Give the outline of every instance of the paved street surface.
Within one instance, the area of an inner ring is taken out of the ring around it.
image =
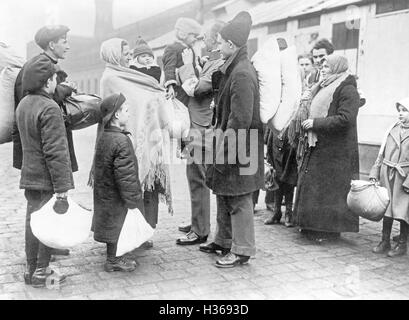
[[[1,176],[0,201],[0,299],[213,299],[370,299],[409,299],[409,260],[408,256],[392,259],[371,253],[371,248],[377,244],[380,238],[381,224],[362,221],[360,234],[342,234],[342,240],[336,243],[315,244],[303,239],[295,228],[288,229],[283,226],[264,226],[263,221],[269,214],[263,210],[256,213],[255,221],[257,252],[256,257],[250,260],[250,264],[232,269],[219,269],[214,266],[216,256],[206,254],[199,251],[197,246],[184,247],[176,246],[175,240],[183,234],[177,231],[178,224],[189,221],[190,206],[184,163],[172,165],[172,177],[175,214],[171,217],[162,203],[160,209],[159,224],[154,237],[154,248],[147,250],[136,249],[133,253],[137,257],[138,267],[134,273],[106,273],[103,269],[105,258],[105,245],[93,241],[92,237],[83,245],[72,250],[70,257],[60,257],[51,265],[69,276],[65,284],[58,289],[35,289],[23,283],[23,269],[25,261],[24,244],[25,199],[22,190],[18,190],[19,172],[12,168],[12,144],[0,145]],[[75,133],[75,143],[81,171],[75,175],[76,190],[71,193],[76,201],[88,206],[92,206],[92,190],[86,186],[94,145],[94,127]],[[212,235],[215,229],[215,199],[212,197]],[[263,209],[264,205],[261,200],[257,208]],[[398,233],[395,227],[393,234]]]

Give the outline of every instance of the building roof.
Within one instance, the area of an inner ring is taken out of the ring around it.
[[[310,0],[306,1],[292,0],[279,0],[275,1],[262,3],[249,10],[253,20],[253,27],[276,21],[285,20],[296,17],[339,8],[346,7],[349,5],[362,5],[368,3],[368,0]]]

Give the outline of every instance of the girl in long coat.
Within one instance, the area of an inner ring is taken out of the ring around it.
[[[351,179],[357,179],[359,175],[359,163],[356,122],[360,101],[355,78],[347,73],[349,63],[345,57],[336,55],[329,55],[323,66],[324,80],[313,88],[314,95],[309,110],[309,119],[302,122],[302,127],[307,133],[308,146],[300,169],[294,213],[302,232],[312,239],[319,241],[338,238],[341,232],[359,232],[359,218],[348,209],[346,201]]]
[[[388,207],[383,220],[382,239],[378,246],[373,249],[373,253],[386,253],[390,257],[400,256],[407,252],[407,243],[409,227],[409,164],[409,97],[395,104],[399,113],[399,120],[387,134],[386,142],[381,148],[380,153],[370,173],[370,179],[379,180],[381,185],[387,188],[390,199],[390,203]],[[400,234],[397,245],[391,251],[390,238],[393,220],[400,221]]]

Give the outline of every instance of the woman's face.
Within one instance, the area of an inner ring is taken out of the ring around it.
[[[333,74],[331,70],[327,61],[324,61],[323,63],[321,72],[323,79],[327,79],[329,76]]]
[[[409,111],[404,106],[400,105],[398,107],[399,119],[402,123],[409,124]]]
[[[124,45],[122,49],[122,52],[120,61],[120,65],[127,68],[128,67],[131,60],[132,59],[130,50],[129,45]]]

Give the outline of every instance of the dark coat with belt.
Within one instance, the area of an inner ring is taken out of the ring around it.
[[[22,99],[16,112],[16,124],[20,134],[23,153],[20,186],[21,189],[37,190],[44,190],[58,193],[65,192],[74,188],[73,178],[69,156],[68,145],[63,118],[59,107],[51,97],[43,91],[40,91],[36,94],[31,94],[26,96]]]
[[[329,232],[359,232],[359,218],[350,211],[347,206],[347,195],[350,189],[350,183],[352,179],[359,179],[359,161],[357,135],[357,117],[360,104],[360,99],[356,85],[356,79],[352,76],[348,76],[338,87],[335,91],[329,108],[327,117],[314,119],[312,129],[317,135],[318,141],[316,146],[307,152],[299,174],[295,207],[295,212],[300,227],[304,229]]]
[[[260,101],[258,81],[255,69],[248,58],[247,48],[245,45],[229,58],[219,71],[215,72],[212,78],[215,91],[215,102],[216,106],[213,126],[218,131],[224,136],[233,136],[233,139],[225,139],[219,146],[216,141],[215,148],[215,161],[208,167],[206,175],[206,182],[208,186],[216,195],[231,196],[246,195],[262,188],[264,184],[264,157],[263,126],[260,117]]]
[[[36,56],[27,62],[20,71],[16,79],[14,91],[15,101],[16,110],[19,103],[27,93],[24,88],[22,80],[24,71],[26,66],[39,60],[40,59],[44,59],[49,60],[55,64],[58,62],[44,52]],[[12,133],[13,149],[13,167],[17,169],[22,169],[23,154],[20,135],[16,124],[14,124]],[[68,143],[70,159],[73,173],[74,172],[78,171],[78,166],[75,154],[73,142],[73,138],[71,129],[66,128],[66,134]],[[72,91],[67,92],[67,87],[63,86],[57,85],[56,91],[53,98],[57,103],[60,107],[64,114],[66,114],[66,111],[62,101],[67,95],[71,95]]]
[[[94,210],[93,223],[94,239],[99,242],[112,243],[117,242],[128,210],[137,208],[143,213],[143,206],[142,191],[138,176],[138,165],[136,156],[130,139],[127,135],[128,133],[116,127],[107,127],[104,131],[97,143],[95,157],[94,190]]]

